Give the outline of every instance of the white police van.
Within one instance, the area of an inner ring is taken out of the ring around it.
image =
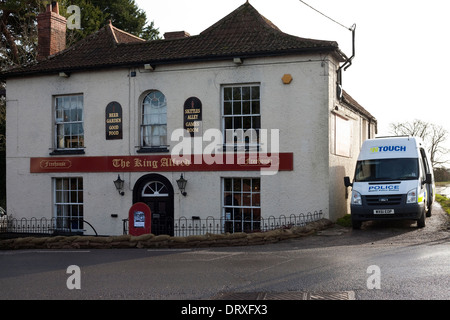
[[[366,140],[363,144],[357,161],[354,179],[352,184],[349,177],[344,178],[345,187],[352,186],[351,205],[351,218],[354,229],[360,229],[363,221],[376,220],[416,220],[419,228],[425,227],[425,217],[431,216],[431,208],[435,197],[434,190],[434,180],[433,171],[429,157],[420,138],[408,136],[385,137]]]

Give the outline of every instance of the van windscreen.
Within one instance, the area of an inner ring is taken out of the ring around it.
[[[355,182],[376,181],[410,180],[418,179],[419,175],[419,170],[418,159],[412,158],[397,158],[393,159],[361,160],[357,162],[355,176]]]

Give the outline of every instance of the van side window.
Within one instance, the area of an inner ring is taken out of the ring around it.
[[[427,174],[431,173],[431,168],[428,162],[428,160],[426,156],[425,150],[422,147],[420,150],[421,156],[425,169],[425,173]]]
[[[420,167],[420,169],[422,173],[422,180],[424,180],[427,172],[425,168],[423,159],[421,156],[419,159]]]

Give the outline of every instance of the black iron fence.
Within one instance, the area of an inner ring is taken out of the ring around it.
[[[151,233],[156,235],[163,234],[180,237],[194,235],[203,235],[208,233],[215,234],[242,232],[250,233],[253,232],[262,232],[282,228],[289,228],[295,226],[303,226],[311,222],[316,221],[321,219],[323,214],[321,210],[307,213],[293,214],[288,216],[284,215],[277,217],[271,216],[267,218],[261,218],[257,220],[246,220],[244,219],[234,220],[222,218],[208,217],[203,219],[194,216],[190,218],[182,217],[175,219],[171,218],[161,219],[153,219],[151,223]],[[128,219],[123,219],[123,234],[128,234]]]
[[[77,234],[82,235],[84,231],[83,229],[86,223],[91,227],[96,235],[98,235],[94,227],[88,222],[81,218],[72,218],[68,217],[60,218],[32,218],[14,218],[11,216],[4,216],[0,218],[0,237],[5,237],[17,235],[75,235]]]
[[[322,218],[322,210],[318,211],[287,215],[282,215],[278,217],[271,216],[266,218],[247,220],[245,218],[232,220],[223,218],[208,217],[203,219],[195,216],[189,218],[185,217],[181,217],[177,219],[153,219],[151,223],[151,233],[156,235],[165,234],[179,237],[193,235],[216,234],[242,232],[262,232],[282,228],[289,228],[295,226],[303,226],[311,222],[316,221]],[[97,236],[95,228],[88,222],[81,218],[14,218],[11,216],[4,216],[0,218],[0,237],[6,237],[22,235],[66,235],[83,234],[85,225],[89,225]],[[123,219],[123,234],[128,234],[128,219]]]

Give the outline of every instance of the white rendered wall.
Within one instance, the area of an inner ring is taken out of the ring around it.
[[[174,200],[175,218],[197,216],[204,218],[211,216],[220,218],[222,203],[221,177],[261,177],[261,210],[263,217],[295,214],[322,210],[325,218],[330,217],[330,171],[329,146],[330,85],[334,80],[329,71],[333,69],[326,57],[310,56],[291,57],[244,60],[244,65],[237,66],[230,61],[168,66],[158,66],[152,73],[142,69],[120,69],[109,71],[74,73],[68,79],[54,75],[7,80],[7,195],[8,213],[18,217],[52,217],[53,211],[52,178],[65,177],[82,177],[84,182],[84,218],[94,225],[99,234],[122,234],[122,219],[127,218],[129,208],[133,205],[132,190],[137,180],[148,172],[120,172],[121,177],[125,180],[125,193],[123,197],[118,194],[113,183],[118,173],[44,173],[30,174],[30,157],[48,157],[53,148],[53,96],[82,93],[84,101],[85,156],[135,155],[140,142],[139,131],[139,105],[144,93],[150,90],[159,90],[166,96],[168,109],[168,140],[172,131],[183,127],[183,103],[188,98],[194,96],[202,100],[203,131],[212,128],[222,129],[221,106],[221,85],[259,84],[261,89],[261,128],[266,129],[278,129],[280,136],[279,152],[293,152],[295,170],[283,172],[270,176],[261,176],[259,171],[185,172],[185,177],[188,181],[186,198],[180,194],[175,181],[181,176],[179,172],[160,172],[171,181],[175,191]],[[105,107],[112,101],[118,101],[123,107],[123,140],[105,140]],[[284,74],[290,74],[294,80],[289,84],[283,84],[281,79]],[[130,77],[130,71],[136,71],[136,77]],[[170,142],[170,149],[178,142]],[[119,218],[112,218],[110,214],[117,214]],[[269,143],[268,151],[273,149]]]

